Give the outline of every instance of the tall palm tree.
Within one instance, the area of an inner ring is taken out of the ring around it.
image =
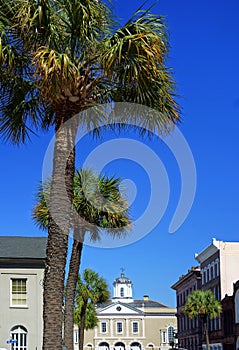
[[[210,346],[208,330],[208,326],[207,322],[208,318],[214,318],[220,314],[222,310],[221,304],[215,297],[211,290],[196,290],[190,294],[189,294],[186,302],[184,306],[184,313],[191,318],[199,317],[202,319],[206,342],[207,350],[210,350]]]
[[[109,178],[105,176],[100,176],[95,174],[89,170],[82,169],[81,171],[77,171],[74,178],[73,197],[73,209],[76,211],[72,221],[73,234],[74,240],[70,260],[65,295],[64,324],[64,344],[68,350],[73,349],[73,329],[74,325],[73,321],[75,293],[79,270],[84,239],[86,232],[89,232],[92,240],[100,239],[102,229],[103,231],[111,235],[119,237],[126,234],[130,229],[130,221],[127,203],[121,196],[119,189],[120,178]],[[33,219],[41,229],[46,229],[49,223],[49,210],[47,205],[50,194],[51,183],[49,181],[39,187],[37,194],[37,202],[33,210]]]
[[[0,132],[4,138],[16,143],[26,142],[33,132],[41,128],[47,129],[52,125],[56,132],[50,202],[50,213],[48,229],[47,255],[44,282],[44,305],[43,312],[44,326],[43,349],[60,348],[62,336],[61,325],[61,318],[67,248],[67,238],[70,228],[75,157],[74,147],[77,124],[61,128],[72,116],[84,110],[90,106],[111,101],[135,102],[155,108],[159,113],[153,117],[139,117],[145,129],[150,123],[158,132],[167,131],[179,120],[179,109],[174,96],[175,87],[171,72],[165,65],[168,49],[166,27],[162,17],[139,9],[121,29],[112,22],[111,8],[101,0],[24,0],[0,0],[0,93],[2,97],[0,103]],[[65,188],[69,196],[65,196]]]
[[[87,310],[87,306],[90,302],[93,305],[107,301],[109,299],[110,295],[106,281],[95,272],[90,269],[83,270],[82,279],[80,275],[79,275],[76,292],[76,304],[79,308],[79,312],[78,319],[79,323],[77,323],[79,327],[79,350],[83,350],[84,340],[84,333],[86,320]]]

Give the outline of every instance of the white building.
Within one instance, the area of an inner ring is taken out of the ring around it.
[[[0,294],[1,298],[0,311],[0,348],[7,349],[11,346],[11,350],[40,350],[42,347],[42,340],[43,324],[42,320],[43,306],[43,289],[42,284],[44,272],[44,265],[46,246],[46,238],[40,237],[8,237],[2,236],[0,239]],[[8,345],[10,340],[13,341],[13,345]]]
[[[115,279],[113,284],[114,288],[112,301],[104,304],[97,307],[97,313],[99,321],[97,327],[93,330],[89,330],[85,332],[84,348],[87,350],[127,350],[164,349],[166,350],[172,347],[168,344],[174,339],[174,333],[176,330],[176,309],[167,306],[159,302],[150,300],[148,296],[144,296],[143,300],[133,300],[132,281],[122,273],[120,277]],[[78,349],[78,331],[75,327],[75,349]]]
[[[43,321],[43,288],[44,268],[47,237],[9,237],[1,236],[0,242],[0,349],[23,350],[42,350]],[[141,300],[133,300],[132,282],[122,273],[120,277],[115,279],[113,296],[112,301],[97,306],[97,312],[99,320],[98,325],[94,330],[86,331],[84,347],[87,350],[151,350],[155,349],[167,350],[171,347],[169,343],[174,339],[173,335],[176,328],[176,310],[156,301],[150,300],[147,295]],[[75,328],[75,349],[78,349],[78,330]]]
[[[238,280],[239,274],[239,242],[226,242],[214,239],[213,237],[212,243],[201,252],[195,255],[196,260],[200,263],[201,272],[202,278],[202,289],[210,289],[214,291],[215,297],[219,300],[223,299],[226,294],[231,295],[233,294],[233,284]]]

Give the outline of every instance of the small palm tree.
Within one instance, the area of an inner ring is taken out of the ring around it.
[[[189,294],[186,302],[184,306],[184,313],[190,317],[190,318],[201,317],[203,322],[203,326],[205,333],[206,342],[207,350],[210,350],[210,346],[207,321],[209,317],[211,319],[219,315],[222,310],[221,304],[215,297],[211,290],[197,290]]]
[[[102,231],[111,235],[119,237],[127,234],[131,227],[127,203],[121,196],[119,189],[120,179],[111,177],[99,176],[88,170],[83,169],[76,172],[74,179],[72,227],[74,240],[71,253],[68,276],[65,291],[64,330],[64,344],[68,350],[73,349],[73,329],[74,325],[73,321],[75,293],[79,270],[84,239],[86,232],[89,232],[92,240],[99,240],[101,235]],[[37,202],[33,210],[33,219],[41,229],[47,229],[49,222],[49,210],[48,206],[51,186],[51,180],[39,187],[37,194]]]
[[[97,326],[98,322],[98,319],[95,306],[90,302],[88,302],[87,305],[85,317],[84,329],[87,330],[92,329]],[[78,333],[80,334],[81,317],[81,313],[83,302],[83,301],[78,300],[78,302],[75,302],[74,313],[74,324],[78,326]]]
[[[109,299],[110,295],[106,281],[102,278],[95,272],[90,269],[87,269],[83,271],[82,278],[79,274],[76,291],[76,310],[78,309],[79,312],[75,318],[75,321],[79,321],[77,322],[79,329],[79,350],[83,350],[84,340],[84,330],[86,329],[85,325],[89,326],[86,321],[87,313],[87,306],[89,309],[89,304],[94,307],[98,303],[103,303]],[[91,309],[91,314],[94,320],[94,314]],[[91,326],[93,326],[94,321],[93,323],[91,319]]]

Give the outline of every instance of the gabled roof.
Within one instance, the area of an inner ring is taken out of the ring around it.
[[[0,236],[0,259],[45,259],[46,255],[46,247],[47,237],[35,237],[13,236]]]
[[[110,302],[112,303],[98,305],[97,310],[97,314],[100,315],[115,315],[119,316],[123,314],[124,315],[133,315],[142,314],[144,313],[140,310],[131,305],[128,305],[131,303],[123,303],[119,301],[117,302]]]
[[[97,313],[99,316],[108,315],[115,316],[126,315],[141,314],[148,315],[152,314],[152,315],[164,313],[169,313],[172,311],[170,307],[166,305],[156,301],[150,300],[146,300],[142,299],[144,300],[135,300],[131,302],[124,303],[119,301],[118,302],[110,301],[107,302],[102,304],[97,305]],[[119,306],[121,307],[119,310]]]

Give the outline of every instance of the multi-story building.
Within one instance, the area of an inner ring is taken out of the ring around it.
[[[195,255],[196,260],[200,263],[202,282],[202,290],[212,289],[215,297],[220,301],[227,295],[233,295],[233,283],[237,281],[239,277],[239,272],[238,268],[239,264],[239,242],[227,242],[216,240],[214,237],[211,244],[200,253]],[[210,320],[209,324],[210,340],[212,343],[212,348],[217,350],[222,348],[222,342],[221,344],[222,335],[221,314],[217,317]]]
[[[42,320],[43,296],[43,289],[42,284],[44,272],[44,263],[46,251],[46,238],[40,237],[10,237],[2,236],[0,239],[0,294],[1,298],[0,311],[0,348],[5,349],[11,347],[12,350],[26,350],[30,349],[39,350],[42,348],[42,340],[43,324]]]
[[[202,290],[211,289],[214,293],[216,298],[219,300],[223,299],[226,294],[232,295],[233,291],[233,284],[238,280],[239,274],[238,268],[239,264],[239,242],[225,242],[217,240],[214,237],[211,244],[200,253],[195,255],[196,260],[200,263],[202,279]]]
[[[187,273],[181,276],[178,281],[171,286],[176,292],[177,306],[177,327],[178,347],[183,349],[194,350],[200,349],[202,342],[202,324],[200,318],[190,319],[183,311],[183,307],[186,301],[188,295],[195,290],[201,289],[201,271],[199,266],[190,268]]]
[[[195,289],[212,290],[216,298],[222,302],[223,313],[214,319],[208,320],[208,324],[211,350],[220,350],[223,348],[226,350],[239,349],[239,341],[237,337],[239,329],[239,291],[235,291],[234,283],[238,281],[239,275],[239,242],[225,242],[212,239],[212,243],[200,253],[195,255],[196,260],[201,265],[197,268],[197,272],[189,270],[188,274],[180,278],[172,287],[177,292],[177,309],[179,346],[191,350],[202,347],[204,349],[206,348],[205,341],[205,336],[202,332],[200,321],[195,319],[194,323],[185,316],[182,311],[186,300],[187,295],[192,289],[191,285],[194,284]],[[235,318],[235,322],[232,316],[232,309],[234,310]],[[197,339],[198,347],[195,343],[192,338]],[[198,279],[201,272],[201,281]]]
[[[0,293],[1,297],[0,312],[0,349],[5,350],[11,348],[11,350],[40,350],[42,346],[43,320],[43,282],[47,239],[43,237],[0,237]],[[176,310],[156,301],[150,300],[147,295],[141,300],[134,300],[132,294],[132,282],[122,274],[114,282],[114,291],[112,300],[108,303],[96,306],[99,320],[98,325],[94,330],[86,331],[84,348],[90,350],[150,350],[157,349],[168,350],[173,339],[176,328]],[[75,348],[78,348],[77,329],[75,329]]]
[[[174,333],[176,330],[176,309],[167,306],[159,302],[151,300],[146,296],[141,300],[134,300],[132,294],[132,281],[122,273],[120,277],[115,279],[114,284],[114,292],[112,300],[108,303],[97,306],[97,315],[99,320],[98,325],[94,330],[89,330],[85,332],[84,348],[90,350],[90,349],[103,350],[138,350],[169,349],[171,343],[174,339]],[[75,329],[75,349],[77,349],[78,335],[77,329]]]

